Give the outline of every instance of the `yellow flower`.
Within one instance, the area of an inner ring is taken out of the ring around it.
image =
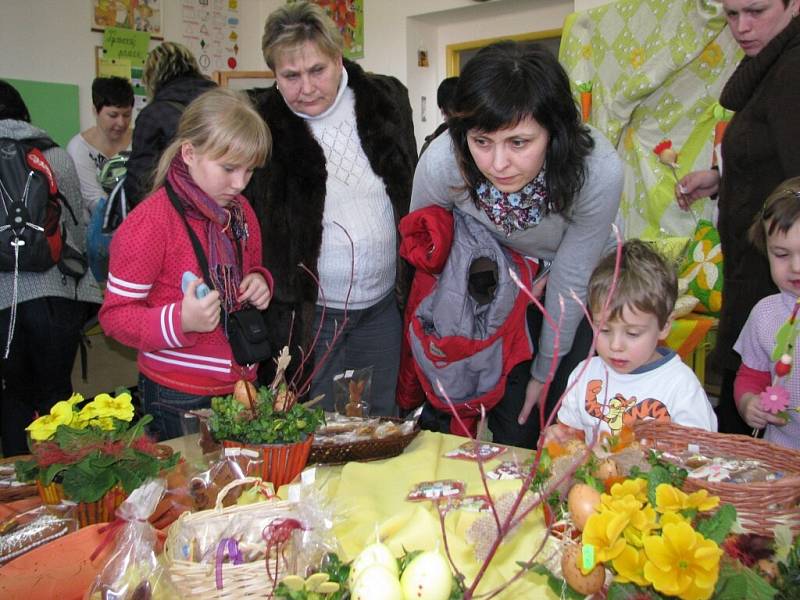
[[[639,502],[644,503],[647,499],[647,480],[639,478],[637,479],[627,479],[622,482],[613,484],[610,490],[610,495],[615,498],[631,495],[635,497]]]
[[[601,511],[606,510],[631,515],[637,511],[642,507],[642,503],[633,495],[629,494],[622,496],[612,496],[605,494],[601,494]]]
[[[661,516],[660,522],[663,530],[664,525],[670,524],[685,523],[690,524],[689,520],[682,514],[677,512],[671,511],[665,511]]]
[[[582,539],[584,545],[591,544],[595,549],[596,563],[605,562],[614,559],[622,552],[626,545],[625,540],[620,536],[629,522],[628,518],[623,514],[619,514],[612,511],[605,511],[590,516],[584,528]]]
[[[673,512],[677,512],[687,508],[687,504],[688,496],[682,491],[666,483],[662,483],[657,486],[656,491],[656,510],[662,513],[669,511]]]
[[[70,425],[73,420],[73,412],[72,405],[67,401],[59,401],[51,409],[49,414],[38,418],[31,423],[25,430],[30,432],[31,438],[35,441],[44,441],[50,439],[55,433],[59,425]]]
[[[649,536],[644,538],[644,548],[647,558],[643,571],[645,577],[657,591],[686,600],[706,600],[712,596],[719,573],[719,561],[723,551],[713,542],[706,539],[686,523],[670,524],[664,526],[661,536]]]
[[[113,417],[125,421],[132,421],[134,414],[134,409],[131,400],[130,394],[125,393],[113,398],[107,394],[101,394],[96,396],[93,401],[84,406],[79,415],[79,419],[87,421],[99,417]]]
[[[82,395],[78,393],[75,393],[68,399],[65,401],[68,403],[72,406],[74,406],[84,401],[84,399]]]
[[[616,573],[615,577],[615,581],[622,583],[626,583],[630,582],[640,586],[645,586],[650,585],[644,576],[644,566],[646,562],[646,556],[644,552],[629,545],[612,561],[613,568]]]
[[[642,66],[645,60],[645,51],[641,48],[634,48],[631,52],[630,62],[633,67],[637,69]]]
[[[699,58],[699,60],[710,68],[717,66],[723,58],[723,53],[721,48],[717,42],[713,41],[704,49]]]
[[[687,499],[687,508],[694,508],[702,512],[710,511],[718,506],[720,501],[719,496],[709,496],[707,489],[701,489],[691,494],[690,493]]]
[[[88,425],[94,426],[107,431],[114,429],[114,420],[110,417],[100,417],[92,419],[88,423]]]

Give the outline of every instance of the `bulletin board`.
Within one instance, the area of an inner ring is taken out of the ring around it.
[[[71,84],[52,83],[26,80],[5,79],[19,91],[30,113],[32,124],[46,131],[59,146],[65,147],[71,138],[80,131],[79,86]]]

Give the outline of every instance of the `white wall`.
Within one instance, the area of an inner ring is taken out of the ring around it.
[[[440,120],[435,100],[438,82],[446,76],[445,47],[449,44],[518,33],[560,28],[567,14],[605,4],[607,0],[494,0],[478,3],[473,0],[369,0],[365,3],[365,57],[358,61],[365,69],[396,76],[409,87],[418,142],[433,130]],[[93,124],[90,85],[95,75],[94,48],[102,43],[102,34],[90,31],[90,0],[3,0],[0,18],[0,77],[78,84],[80,88],[81,118],[82,130]],[[260,46],[264,20],[273,9],[283,4],[284,0],[239,0],[241,15],[239,70],[265,70]],[[164,0],[164,31],[166,39],[181,40],[181,0]],[[429,53],[430,68],[417,67],[417,50],[421,42]],[[427,97],[427,122],[421,122],[420,102],[423,95]]]

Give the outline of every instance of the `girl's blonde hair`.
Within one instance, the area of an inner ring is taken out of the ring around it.
[[[322,53],[334,59],[342,55],[343,47],[343,38],[336,25],[322,8],[316,4],[307,2],[298,2],[291,4],[285,4],[271,13],[267,19],[262,40],[262,49],[266,64],[274,71],[276,55],[281,52],[301,46],[307,41],[314,43]]]
[[[782,182],[768,197],[755,219],[748,232],[748,239],[762,254],[767,254],[767,239],[777,231],[785,235],[800,218],[800,177],[793,177]]]
[[[244,94],[223,88],[215,88],[198,96],[186,109],[182,115],[175,138],[161,156],[155,176],[153,187],[153,192],[163,185],[172,160],[179,152],[183,144],[190,143],[198,154],[207,155],[212,161],[225,157],[234,165],[248,165],[259,167],[265,163],[271,151],[272,139],[265,122]]]
[[[165,41],[148,53],[143,67],[142,78],[142,83],[146,89],[149,97],[152,98],[163,85],[175,79],[182,77],[193,77],[198,78],[203,77],[195,57],[189,49],[178,43]]]

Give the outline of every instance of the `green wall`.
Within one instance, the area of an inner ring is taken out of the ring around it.
[[[69,141],[80,130],[79,85],[41,82],[27,80],[5,79],[19,91],[29,110],[33,124],[49,133],[55,142],[64,147]]]

